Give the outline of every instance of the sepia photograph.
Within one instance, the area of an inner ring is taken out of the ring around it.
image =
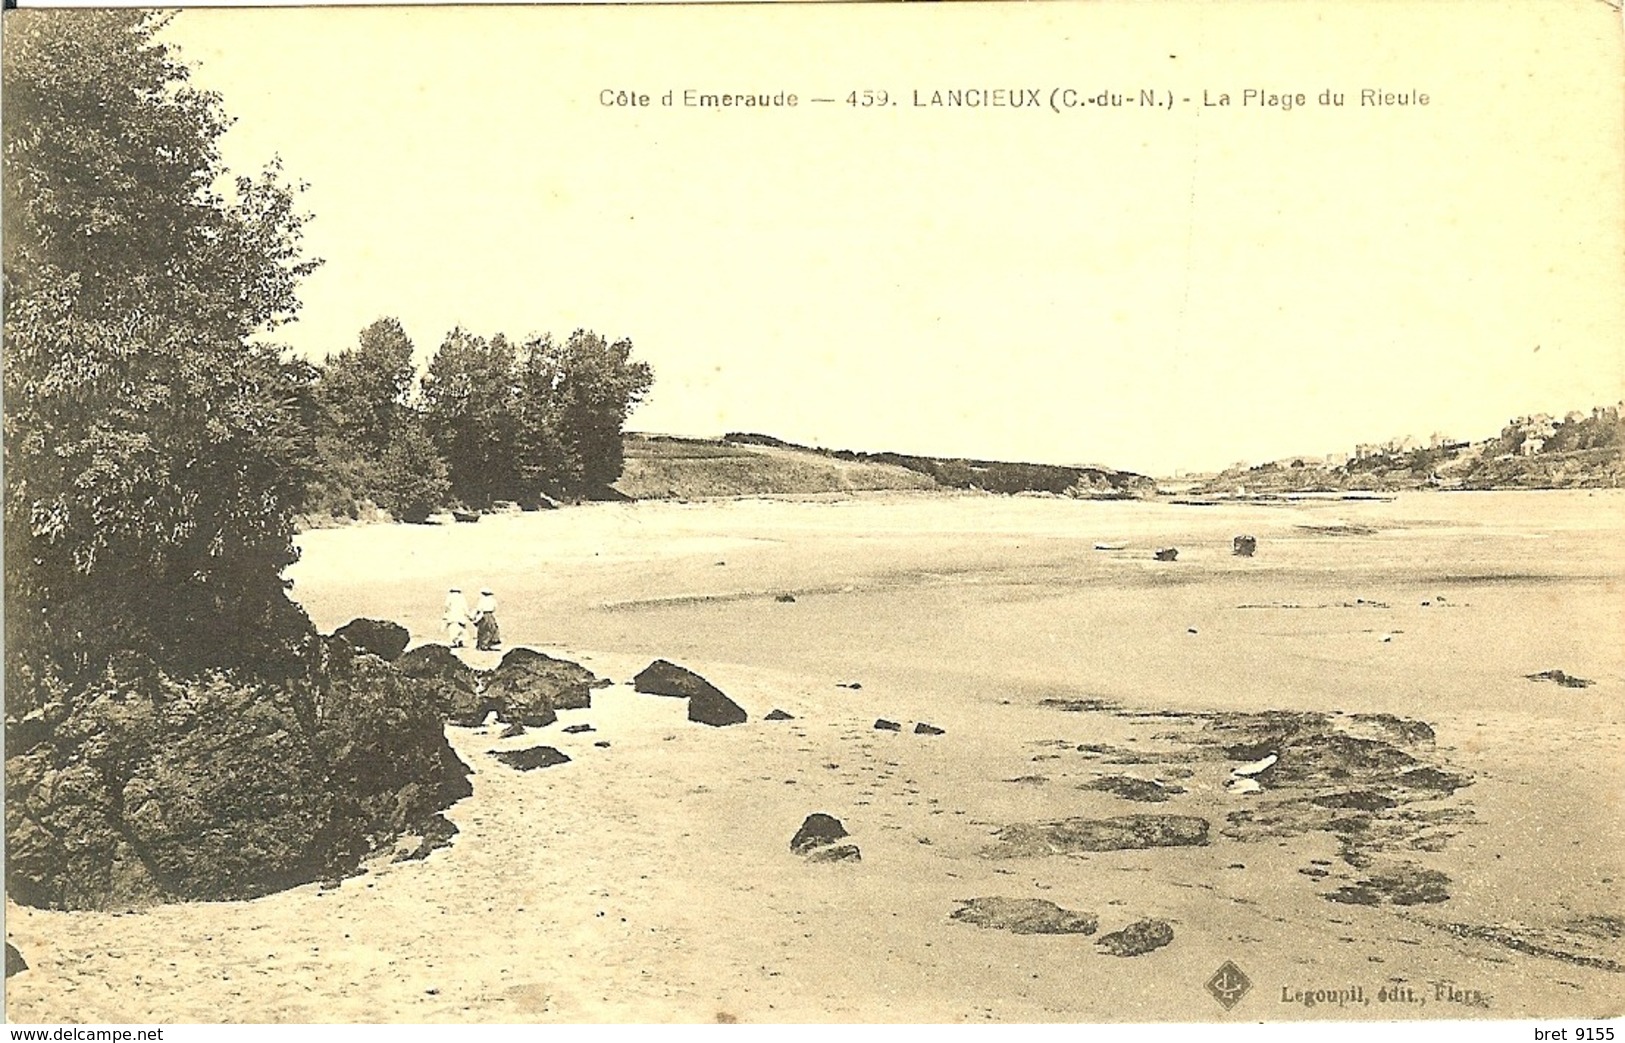
[[[1606,1043],[1625,1011],[1625,37],[1609,0],[1097,1],[9,9],[3,12],[5,1019],[14,1025],[172,1026],[585,1025],[1361,1025],[1366,1034],[1447,1022],[1532,1022],[1517,1038]]]

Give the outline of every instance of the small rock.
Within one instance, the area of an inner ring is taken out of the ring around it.
[[[600,740],[593,743],[595,747],[604,748],[611,748],[611,742],[604,740]]]
[[[493,751],[493,756],[501,762],[517,770],[526,771],[569,763],[571,758],[551,746],[538,746],[514,751]]]
[[[860,682],[840,682],[835,686],[853,690],[861,690],[862,686]]]
[[[1566,674],[1562,669],[1552,669],[1525,676],[1532,681],[1550,681],[1564,687],[1575,688],[1585,688],[1594,685],[1594,681]]]
[[[781,603],[796,603],[796,598],[792,595],[787,593],[776,595],[775,601]]]
[[[861,854],[857,845],[848,843],[815,848],[806,854],[807,861],[813,862],[861,861]]]
[[[1131,924],[1121,930],[1101,937],[1096,944],[1109,954],[1121,957],[1138,956],[1166,946],[1172,942],[1175,935],[1170,924],[1163,920],[1145,919]]]
[[[875,721],[874,726],[875,730],[882,730],[900,732],[902,727],[899,723],[882,718]]]
[[[806,854],[815,847],[831,844],[849,835],[840,821],[834,817],[825,813],[813,813],[807,817],[790,842],[790,849],[797,854]]]
[[[1158,561],[1165,561],[1169,562],[1177,560],[1178,552],[1177,548],[1169,547],[1157,549],[1154,553],[1154,559]]]
[[[517,722],[513,722],[504,728],[499,734],[499,738],[505,739],[519,736],[525,734],[527,730],[523,724]]]
[[[570,734],[578,734],[596,731],[593,725],[586,723],[579,723],[562,729],[563,733]]]
[[[1256,538],[1250,535],[1236,535],[1232,541],[1232,552],[1234,556],[1252,557],[1256,551],[1257,543]]]
[[[9,978],[15,974],[28,970],[28,965],[19,951],[11,943],[7,942],[5,948],[5,977]]]
[[[775,708],[766,715],[764,719],[773,721],[784,720],[791,720],[795,719],[792,715],[780,709]]]
[[[914,731],[915,734],[924,735],[940,735],[945,734],[945,730],[925,722],[917,722]]]

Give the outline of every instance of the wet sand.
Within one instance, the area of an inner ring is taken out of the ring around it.
[[[7,983],[12,1021],[1095,1021],[1595,1017],[1625,1012],[1625,824],[1621,815],[1625,674],[1625,497],[1613,492],[1409,495],[1393,502],[1208,507],[906,494],[827,500],[607,504],[443,526],[377,526],[306,533],[293,591],[325,631],[360,615],[394,619],[434,641],[445,587],[493,586],[506,640],[574,659],[616,682],[551,727],[500,740],[497,728],[447,730],[474,773],[474,794],[447,812],[462,832],[423,862],[380,863],[331,891],[313,885],[256,900],[88,914],[8,908],[8,933],[32,967]],[[1320,721],[1343,744],[1379,713],[1428,724],[1432,739],[1359,746],[1466,782],[1452,792],[1421,791],[1371,813],[1334,806],[1387,784],[1384,767],[1235,794],[1236,728],[1256,730],[1268,721]],[[1008,826],[1129,815],[1197,816],[1212,826],[1205,845],[990,857]],[[750,712],[748,724],[716,730],[685,721],[682,701],[638,694],[624,683],[657,656],[696,669]],[[950,920],[963,898],[1039,898],[1098,917],[1098,935],[1020,935]],[[862,862],[810,864],[788,848],[804,816],[834,814],[862,851]],[[1340,901],[1396,865],[1444,881],[1445,901]],[[1139,957],[1104,955],[1096,939],[1147,917],[1173,926],[1173,943]],[[1182,789],[1153,804],[1089,787],[1118,774]],[[1228,959],[1253,985],[1228,1013],[1203,987]],[[571,763],[520,773],[489,754],[546,743]],[[1362,999],[1307,1006],[1294,993],[1357,989]],[[1595,682],[1581,689],[1526,678],[1551,668]],[[1258,536],[1256,558],[1230,556],[1231,535]],[[1178,561],[1151,561],[1154,548],[1172,545]],[[1286,823],[1256,828],[1264,807]]]

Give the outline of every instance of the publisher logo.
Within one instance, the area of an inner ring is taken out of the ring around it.
[[[1252,986],[1250,979],[1232,962],[1226,960],[1206,983],[1206,989],[1227,1012],[1235,1007]]]

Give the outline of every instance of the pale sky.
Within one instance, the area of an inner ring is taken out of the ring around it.
[[[359,329],[381,315],[399,316],[425,359],[453,325],[513,335],[583,326],[632,339],[657,381],[630,428],[695,436],[750,429],[820,446],[1108,465],[1158,474],[1346,448],[1396,435],[1485,437],[1512,415],[1613,403],[1625,394],[1625,137],[1619,15],[1601,2],[1312,3],[528,8],[185,11],[170,32],[239,122],[227,139],[227,162],[245,171],[280,153],[291,176],[308,182],[309,250],[327,262],[304,286],[302,318],[277,336],[314,357],[353,344]],[[914,94],[964,87],[1173,92],[1173,109],[934,109],[914,106]],[[660,106],[663,92],[687,90],[797,93],[797,109],[716,111]],[[1360,107],[1364,87],[1429,93],[1428,107]],[[806,100],[885,88],[898,105],[870,111]],[[1292,111],[1240,105],[1244,88],[1309,95]],[[602,107],[603,88],[648,93],[649,109]],[[1232,95],[1231,108],[1202,107],[1202,92]],[[1346,94],[1342,109],[1315,103],[1326,88]]]

